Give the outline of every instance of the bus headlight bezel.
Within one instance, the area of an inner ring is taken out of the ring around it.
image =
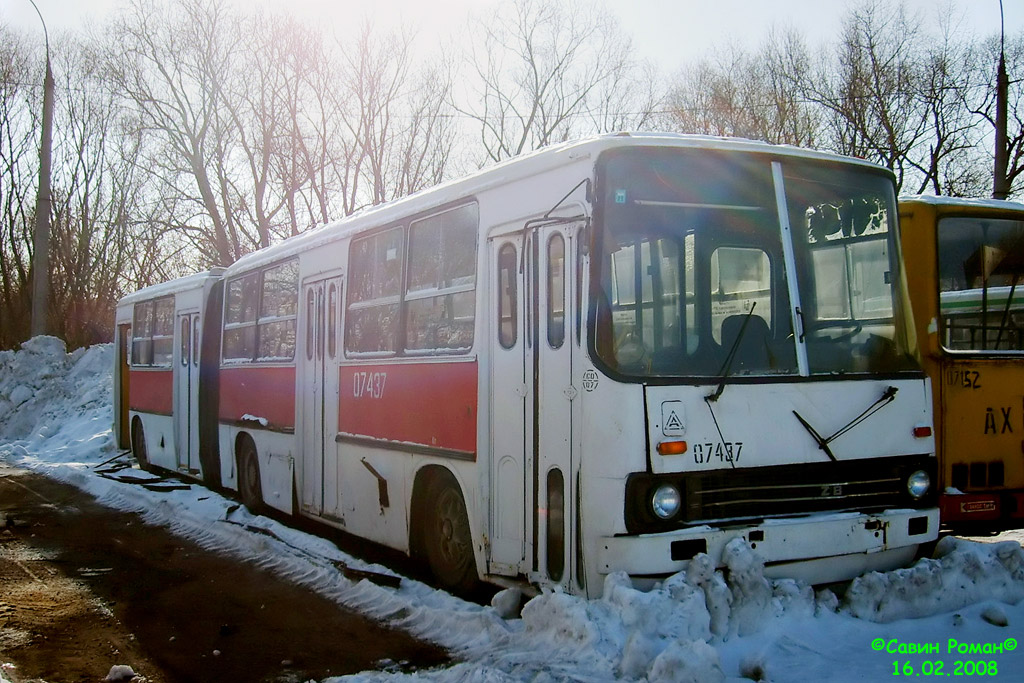
[[[678,488],[674,485],[670,483],[662,483],[654,489],[650,497],[650,508],[653,515],[659,520],[664,521],[668,521],[677,516],[682,508],[682,496]]]
[[[906,490],[911,499],[918,501],[922,500],[931,490],[931,477],[927,471],[920,469],[910,474],[906,480]]]

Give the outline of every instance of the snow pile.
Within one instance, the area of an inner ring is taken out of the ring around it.
[[[589,601],[559,593],[548,593],[533,599],[521,610],[527,647],[555,647],[558,664],[568,673],[587,666],[612,679],[644,679],[652,681],[721,681],[725,679],[718,652],[713,646],[738,636],[755,635],[774,618],[787,613],[811,616],[815,613],[815,597],[811,588],[790,580],[770,581],[763,576],[763,563],[744,540],[735,538],[726,548],[727,581],[722,571],[715,571],[709,556],[700,553],[686,568],[650,591],[636,590],[625,573],[613,573],[606,578],[602,600]]]
[[[759,556],[741,539],[727,545],[723,570],[716,570],[710,558],[700,554],[683,570],[649,591],[636,590],[623,573],[608,575],[601,599],[590,600],[550,591],[530,600],[515,618],[519,594],[512,590],[496,595],[492,606],[478,606],[404,577],[397,589],[345,578],[336,565],[389,574],[390,570],[348,556],[329,541],[248,513],[235,502],[200,487],[159,493],[101,476],[98,465],[118,455],[110,432],[112,345],[67,353],[59,339],[35,338],[16,351],[0,352],[0,458],[77,485],[108,506],[139,513],[147,523],[162,525],[207,547],[250,561],[349,607],[448,648],[462,662],[447,669],[406,674],[377,671],[348,678],[361,682],[402,680],[510,683],[516,681],[604,681],[875,680],[891,676],[900,643],[998,643],[1024,625],[1024,555],[1019,542],[980,543],[949,537],[938,545],[935,559],[925,559],[906,569],[865,575],[852,583],[842,599],[826,589],[817,593],[795,580],[767,580]],[[1007,648],[996,656],[1003,672],[1024,669],[1024,653]],[[945,659],[949,671],[958,655],[939,651],[928,659]]]
[[[996,544],[979,544],[948,536],[941,539],[935,550],[935,559],[921,559],[912,567],[884,573],[872,572],[853,580],[846,596],[849,611],[858,617],[879,622],[887,622],[905,618],[917,618],[950,611],[988,599],[994,599],[1013,604],[1024,600],[1024,551],[1019,543],[1010,541]]]
[[[91,455],[112,450],[114,445],[110,442],[113,346],[109,344],[77,349],[69,355],[62,340],[46,336],[34,338],[24,343],[19,351],[0,351],[0,438],[20,442],[21,449],[47,455],[46,460],[61,460],[70,448],[75,458],[82,455],[81,449],[88,442],[95,442],[85,449]]]

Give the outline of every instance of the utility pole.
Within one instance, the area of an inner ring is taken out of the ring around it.
[[[49,293],[49,258],[51,195],[50,189],[52,133],[53,101],[54,84],[51,67],[48,34],[45,22],[34,0],[29,0],[38,14],[44,30],[46,57],[46,68],[44,80],[44,89],[39,177],[35,222],[33,259],[32,263],[33,275],[31,336],[47,334],[47,317]]]
[[[1009,188],[1007,180],[1008,156],[1006,127],[1007,127],[1008,76],[1006,72],[1005,60],[1003,4],[1000,0],[1001,27],[1000,44],[1000,54],[997,74],[994,169],[993,194],[993,199],[1006,199],[1009,193]]]

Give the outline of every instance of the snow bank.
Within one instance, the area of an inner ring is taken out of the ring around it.
[[[41,456],[45,462],[62,461],[65,455],[75,458],[94,456],[113,451],[114,445],[110,437],[111,413],[113,346],[108,344],[78,349],[68,355],[61,339],[43,336],[34,338],[24,343],[19,351],[0,351],[0,439],[20,442],[20,447]]]
[[[1011,542],[982,545],[947,535],[936,546],[935,559],[922,559],[911,567],[885,573],[871,572],[853,581],[846,595],[847,604],[851,613],[861,618],[879,622],[887,622],[899,619],[923,617],[950,611],[989,599],[1015,604],[1024,599],[1024,551],[1019,543]]]
[[[99,476],[96,466],[117,454],[110,432],[112,345],[98,346],[68,354],[59,340],[42,336],[26,343],[19,351],[0,352],[0,458],[74,484],[111,507],[138,512],[150,524],[160,524],[207,547],[250,561],[347,606],[448,648],[462,662],[446,669],[413,673],[367,672],[348,679],[363,682],[392,680],[509,682],[516,681],[602,681],[875,680],[891,676],[894,653],[873,647],[874,642],[995,642],[1024,625],[1024,553],[1019,542],[981,543],[950,537],[939,543],[935,557],[894,572],[868,574],[854,581],[841,599],[827,589],[817,592],[793,580],[767,580],[761,558],[740,538],[727,545],[724,572],[700,554],[686,568],[649,591],[636,590],[623,573],[608,575],[601,599],[590,600],[550,591],[530,600],[515,618],[516,591],[498,593],[492,607],[472,604],[404,577],[397,589],[345,578],[334,564],[387,573],[391,571],[348,556],[330,542],[251,514],[232,501],[197,486],[185,491],[155,492]],[[1024,655],[1010,649],[998,656],[1001,671],[1024,670]]]

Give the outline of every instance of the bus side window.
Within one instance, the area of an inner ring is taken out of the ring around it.
[[[190,348],[189,344],[190,340],[189,319],[186,315],[181,318],[180,343],[180,363],[182,367],[186,367],[189,363],[190,353]]]
[[[332,283],[329,287],[327,305],[327,322],[328,354],[331,359],[336,358],[337,344],[337,323],[338,289],[336,284]]]
[[[193,364],[195,367],[199,367],[200,349],[200,343],[201,339],[200,330],[200,326],[198,318],[193,326],[192,359]]]
[[[306,341],[306,354],[308,360],[312,360],[314,353],[314,323],[315,311],[314,290],[311,288],[307,290]]]
[[[298,261],[293,259],[261,271],[261,284],[259,314],[257,321],[257,360],[275,362],[290,361],[294,359],[296,340],[296,323],[298,303]]]
[[[513,348],[517,341],[517,283],[516,278],[517,272],[516,253],[514,245],[510,243],[506,243],[500,248],[498,256],[498,339],[502,348],[509,349]]]
[[[478,225],[477,206],[473,203],[410,223],[407,280],[404,305],[404,349],[412,351],[465,351],[472,347],[475,322],[476,240]]]
[[[256,339],[256,323],[258,299],[258,273],[254,272],[236,278],[227,282],[223,336],[223,362],[245,362],[252,361],[255,355]]]
[[[132,365],[147,366],[152,364],[152,355],[153,301],[137,303],[134,308],[133,318]]]
[[[402,266],[404,262],[404,228],[396,227],[353,240],[349,252],[347,307],[345,318],[345,350],[349,353],[394,354],[396,350],[401,300]]]
[[[554,349],[560,348],[564,342],[565,332],[565,278],[564,274],[565,266],[565,248],[563,236],[556,234],[549,239],[547,261],[548,269],[548,284],[547,337],[549,345]]]
[[[169,367],[172,365],[174,324],[174,297],[170,296],[154,300],[154,317],[152,335],[152,365]]]

